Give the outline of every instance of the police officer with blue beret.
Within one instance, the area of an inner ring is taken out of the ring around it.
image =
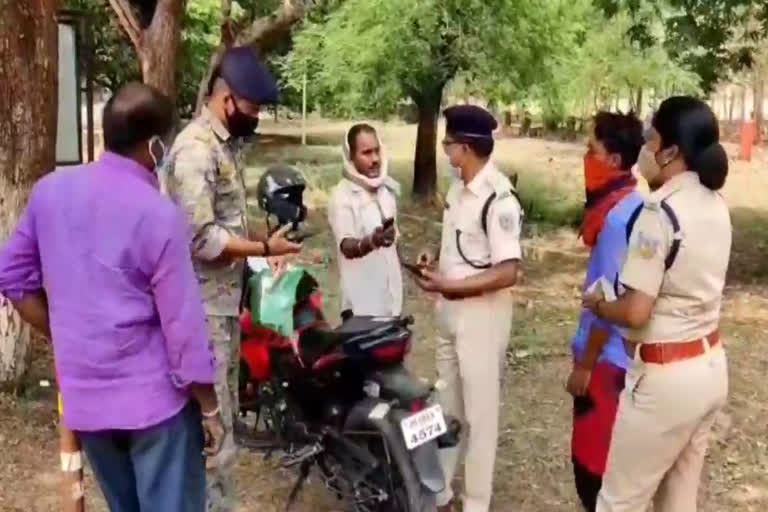
[[[226,52],[210,84],[209,98],[199,117],[190,122],[177,137],[160,173],[165,191],[187,214],[192,230],[191,251],[196,272],[202,289],[210,340],[216,361],[215,387],[221,411],[221,416],[227,432],[221,451],[217,457],[208,461],[207,489],[208,512],[229,512],[235,508],[232,472],[236,451],[233,433],[233,423],[238,411],[239,333],[238,315],[243,283],[243,269],[245,257],[278,255],[300,251],[300,245],[284,239],[285,228],[266,239],[250,239],[246,216],[246,191],[242,171],[238,158],[241,141],[253,135],[258,124],[260,107],[278,102],[278,89],[273,76],[250,47],[235,47]]]

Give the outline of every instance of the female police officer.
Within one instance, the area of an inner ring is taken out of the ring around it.
[[[723,289],[729,258],[732,234],[728,208],[717,191],[724,185],[728,170],[727,154],[719,143],[718,121],[706,104],[691,97],[674,97],[664,101],[654,116],[637,165],[653,191],[638,213],[631,234],[628,254],[619,281],[626,291],[617,301],[607,302],[594,295],[584,297],[584,305],[603,319],[628,326],[626,347],[633,361],[628,371],[614,429],[603,486],[598,499],[597,512],[644,512],[653,499],[656,512],[695,512],[698,484],[711,428],[716,414],[726,401],[728,381],[726,360],[718,328]]]

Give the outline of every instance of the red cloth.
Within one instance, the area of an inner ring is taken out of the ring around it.
[[[637,181],[630,171],[618,169],[598,159],[593,155],[589,153],[584,156],[584,167],[586,191],[586,198],[584,218],[581,230],[581,235],[587,247],[594,247],[606,216],[617,203],[636,188]]]
[[[599,362],[592,371],[587,396],[574,398],[574,419],[572,437],[572,455],[575,460],[593,474],[601,477],[605,471],[606,462],[621,392],[624,388],[625,370],[608,362]]]

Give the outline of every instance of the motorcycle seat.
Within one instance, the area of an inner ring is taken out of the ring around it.
[[[302,357],[305,363],[311,365],[319,358],[328,354],[338,347],[349,346],[351,350],[344,352],[356,352],[359,346],[376,340],[389,338],[393,332],[398,332],[412,322],[411,318],[389,317],[357,316],[349,319],[334,329],[320,327],[308,329],[301,334],[299,342]]]

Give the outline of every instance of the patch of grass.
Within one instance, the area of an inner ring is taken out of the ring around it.
[[[578,228],[582,222],[583,214],[583,204],[570,188],[553,180],[548,176],[532,172],[520,172],[518,180],[518,189],[526,216],[526,221],[542,225],[541,227],[563,227]]]

